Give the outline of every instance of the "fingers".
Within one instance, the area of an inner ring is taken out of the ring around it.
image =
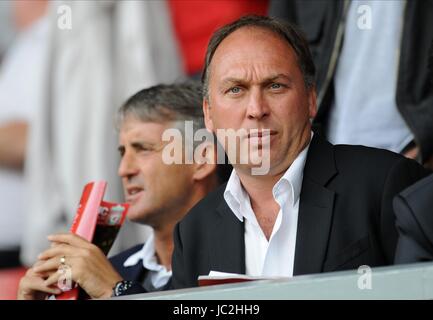
[[[22,300],[25,299],[36,299],[42,295],[40,294],[59,294],[62,292],[60,289],[51,287],[45,284],[45,282],[43,278],[27,275],[21,279],[17,298]]]
[[[35,269],[36,266],[39,266],[44,263],[42,261],[38,261],[33,267],[28,269],[26,272],[25,276],[34,277],[39,277],[45,279],[49,277],[49,275],[53,272],[37,272]]]
[[[75,256],[80,254],[81,249],[72,246],[67,244],[60,244],[56,246],[48,249],[41,253],[38,257],[39,260],[47,260],[57,256],[59,256],[59,260],[58,260],[60,263],[60,257],[65,256],[71,256],[69,257]]]
[[[66,262],[66,264],[63,268],[60,262],[60,257],[58,256],[45,261],[41,264],[34,268],[36,272],[45,274],[47,275],[44,281],[44,285],[48,287],[55,285],[58,286],[60,277],[62,281],[74,281],[79,279],[73,279],[72,269],[77,270],[77,267],[72,267],[77,263],[76,258],[70,257]],[[74,276],[77,276],[81,273],[77,272],[74,272]],[[61,286],[60,284],[60,289],[65,289]],[[67,290],[71,289],[69,287]]]
[[[49,271],[57,270],[61,265],[60,260],[60,256],[56,256],[47,260],[41,261],[36,267],[36,264],[33,268],[34,272],[37,273],[45,273]]]
[[[73,246],[78,247],[86,248],[93,244],[90,243],[90,242],[79,236],[71,233],[62,233],[58,234],[50,235],[47,237],[49,241],[61,243],[65,243]]]
[[[44,263],[43,261],[39,260],[31,267],[33,268],[30,268],[26,271],[29,272],[30,272],[34,270],[34,267],[36,267]]]
[[[44,281],[44,285],[48,287],[52,286],[53,285],[58,283],[60,277],[63,273],[58,270],[58,271],[54,273]]]
[[[51,242],[50,247],[51,248],[55,247],[61,244],[62,243],[56,242]]]

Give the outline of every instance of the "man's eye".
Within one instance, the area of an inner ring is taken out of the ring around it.
[[[137,152],[145,154],[154,153],[152,152],[158,151],[158,145],[145,145],[141,146],[137,149]]]
[[[239,87],[233,87],[229,89],[228,92],[233,94],[237,94],[241,92],[241,88]]]
[[[281,84],[277,83],[272,83],[271,85],[271,89],[279,89],[283,86]]]
[[[150,148],[146,147],[142,147],[137,151],[142,152],[147,152],[152,151]]]

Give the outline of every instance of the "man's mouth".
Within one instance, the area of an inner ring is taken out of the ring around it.
[[[251,129],[247,136],[249,140],[250,139],[253,138],[258,139],[262,138],[271,137],[277,134],[277,131],[268,129],[256,130],[258,129],[253,129],[252,131]]]
[[[144,189],[140,187],[134,186],[132,187],[128,187],[126,190],[126,201],[129,203],[131,203],[138,199],[141,195]]]

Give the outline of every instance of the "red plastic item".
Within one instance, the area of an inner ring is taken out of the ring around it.
[[[128,204],[120,204],[107,202],[103,201],[103,198],[107,184],[105,181],[98,181],[89,183],[85,185],[75,217],[69,232],[74,233],[91,242],[98,245],[106,255],[117,234],[118,230],[123,223],[125,219],[128,208]],[[54,298],[57,300],[77,300],[80,296],[80,291],[79,287],[75,285],[71,290],[64,292]]]

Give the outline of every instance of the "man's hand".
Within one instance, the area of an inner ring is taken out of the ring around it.
[[[419,148],[416,146],[414,146],[414,147],[406,151],[403,155],[407,158],[412,159],[416,159],[418,155],[419,151]]]
[[[33,268],[42,262],[37,262],[34,266],[27,271],[25,275],[20,281],[17,297],[18,300],[44,300],[48,295],[53,294],[60,294],[62,291],[56,286],[50,286],[45,283],[45,281],[48,277],[48,275],[40,273],[36,273]]]
[[[118,281],[123,279],[116,271],[100,249],[86,240],[74,234],[58,234],[47,237],[55,245],[50,248],[39,255],[40,264],[34,268],[34,271],[40,273],[50,273],[50,277],[43,283],[47,286],[56,284],[61,275],[57,271],[61,264],[61,258],[64,257],[65,263],[70,269],[72,281],[76,282],[91,298],[109,298],[112,293],[112,289]]]
[[[27,138],[28,124],[25,122],[11,122],[0,126],[0,167],[4,167],[13,169],[17,169],[21,170],[23,166],[24,162],[27,143]]]
[[[415,159],[418,157],[419,151],[419,147],[417,146],[415,146],[403,154],[406,157],[411,159]],[[430,158],[426,160],[423,164],[425,168],[432,170],[433,170],[433,156],[430,157]]]

